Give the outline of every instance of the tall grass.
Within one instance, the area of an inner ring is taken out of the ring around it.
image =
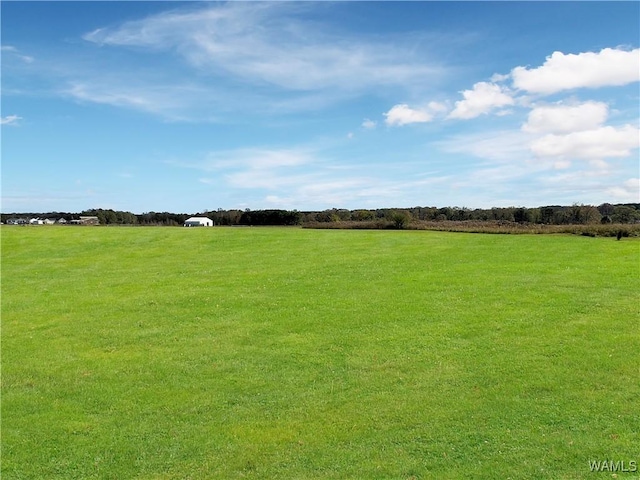
[[[640,242],[570,236],[500,236],[418,231],[337,231],[273,228],[2,228],[2,475],[6,479],[133,478],[145,479],[212,478],[380,478],[491,478],[554,479],[611,478],[611,472],[590,473],[589,460],[638,460],[640,393],[638,378],[638,285]]]

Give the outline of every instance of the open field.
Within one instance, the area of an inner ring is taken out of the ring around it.
[[[559,479],[612,478],[612,472],[591,473],[588,462],[610,460],[630,471],[640,459],[639,304],[640,240],[554,235],[490,235],[419,231],[316,230],[293,228],[214,228],[2,227],[2,479],[237,479],[432,479]],[[639,472],[618,470],[618,478],[638,478]]]

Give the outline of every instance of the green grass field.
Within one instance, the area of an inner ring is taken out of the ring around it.
[[[2,227],[2,479],[470,479],[544,479],[639,478],[631,462],[640,463],[639,299],[640,240],[556,235],[489,235],[415,231],[373,231],[264,228]],[[589,461],[618,461],[617,471],[591,472]]]

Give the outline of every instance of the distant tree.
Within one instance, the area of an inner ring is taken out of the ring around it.
[[[132,225],[137,223],[137,218],[134,214],[130,212],[120,211],[116,211],[116,223],[123,225]]]
[[[636,221],[640,220],[640,215],[638,211],[634,208],[624,205],[616,205],[613,210],[612,219],[614,223],[632,223]]]
[[[436,219],[441,220],[453,220],[455,215],[454,210],[450,207],[444,207],[437,210]]]
[[[487,210],[479,209],[475,209],[471,214],[471,219],[476,220],[483,221],[487,221],[491,219],[491,212]]]
[[[394,211],[390,212],[389,219],[393,222],[394,228],[399,229],[403,229],[407,227],[411,221],[411,216],[408,211],[402,210]]]
[[[351,217],[353,220],[360,221],[373,220],[375,217],[375,213],[369,210],[356,210],[352,213]]]
[[[284,226],[296,225],[300,223],[302,216],[297,210],[290,211],[284,210],[257,210],[253,211],[247,210],[240,217],[239,223],[243,225],[258,225],[267,226],[286,225]]]
[[[117,222],[117,216],[115,211],[110,209],[102,211],[104,219],[104,224],[116,224]]]
[[[540,207],[540,222],[544,224],[551,224],[554,222],[555,208],[551,206],[546,206],[544,207]]]
[[[316,216],[317,221],[322,222],[330,222],[337,221],[337,217],[334,216],[332,210],[325,210],[317,213]]]
[[[611,216],[614,212],[614,206],[609,203],[603,203],[597,207],[600,214],[604,216]]]
[[[530,222],[540,224],[538,223],[542,223],[541,220],[541,215],[540,208],[530,208],[529,210],[530,218]]]
[[[461,221],[465,221],[470,219],[471,217],[471,210],[466,207],[454,207],[453,212],[453,220]]]
[[[511,222],[515,221],[514,216],[514,207],[510,207],[506,208],[492,208],[492,215],[494,220],[503,221],[507,221]]]
[[[588,205],[583,205],[580,213],[581,219],[584,224],[595,224],[600,223],[602,216],[598,209],[596,207]]]
[[[344,209],[334,209],[334,214],[338,217],[339,221],[348,221],[352,219],[352,215],[350,210]]]
[[[528,208],[521,207],[516,209],[513,212],[514,221],[520,223],[530,223],[532,219],[531,213]]]

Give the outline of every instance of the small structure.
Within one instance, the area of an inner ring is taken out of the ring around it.
[[[68,222],[69,224],[76,225],[99,225],[99,220],[97,216],[80,216],[80,218],[78,219],[73,219]]]
[[[200,226],[211,227],[213,226],[213,221],[210,219],[206,217],[192,217],[187,219],[184,223],[185,228],[186,227],[196,227]]]
[[[97,225],[101,222],[99,222],[99,218],[96,216],[80,216],[80,223],[83,225]]]

